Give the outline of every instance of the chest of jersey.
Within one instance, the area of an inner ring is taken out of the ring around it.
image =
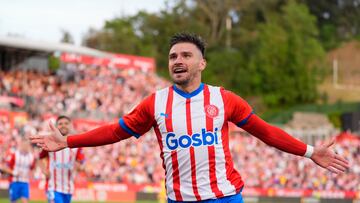
[[[209,89],[207,93],[202,91],[196,95],[187,98],[175,92],[170,92],[157,95],[158,102],[156,102],[155,115],[156,122],[162,137],[162,142],[165,149],[170,150],[177,150],[186,149],[190,147],[197,147],[221,144],[221,129],[223,128],[224,120],[224,104],[219,89],[213,88],[215,89]]]

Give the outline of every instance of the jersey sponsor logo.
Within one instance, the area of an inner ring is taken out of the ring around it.
[[[166,135],[166,143],[167,147],[171,150],[175,150],[179,147],[184,148],[188,148],[192,146],[194,147],[205,146],[209,146],[211,145],[218,144],[218,139],[217,130],[219,129],[215,128],[215,132],[207,131],[203,127],[201,134],[199,133],[195,133],[191,135],[187,135],[187,134],[177,137],[175,133],[171,132]]]
[[[219,110],[217,106],[213,105],[206,105],[205,108],[205,112],[208,117],[213,118],[217,117],[219,114]]]
[[[53,168],[64,169],[71,169],[73,168],[73,164],[71,163],[52,163]]]

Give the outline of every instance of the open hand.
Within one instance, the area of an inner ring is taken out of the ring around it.
[[[51,131],[37,135],[33,135],[29,137],[31,142],[31,143],[36,144],[44,150],[49,151],[58,151],[67,147],[67,144],[66,137],[65,137],[60,133],[59,129],[56,128],[52,122],[49,122],[49,124]]]
[[[349,164],[347,160],[335,153],[330,148],[335,142],[335,138],[330,141],[325,143],[324,144],[314,148],[314,152],[310,158],[318,165],[336,174],[342,173],[349,169]]]

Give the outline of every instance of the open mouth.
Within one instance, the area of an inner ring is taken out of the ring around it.
[[[173,73],[175,73],[175,74],[187,72],[187,69],[182,67],[177,67],[173,69]]]

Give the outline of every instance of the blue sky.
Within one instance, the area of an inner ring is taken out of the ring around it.
[[[4,36],[10,34],[19,36],[30,39],[57,42],[61,39],[61,29],[68,30],[75,39],[75,43],[79,45],[82,37],[87,31],[91,27],[98,29],[102,27],[105,21],[113,18],[117,16],[124,16],[136,14],[140,10],[145,10],[149,12],[156,12],[165,7],[165,0],[56,0],[0,0],[0,35]]]

